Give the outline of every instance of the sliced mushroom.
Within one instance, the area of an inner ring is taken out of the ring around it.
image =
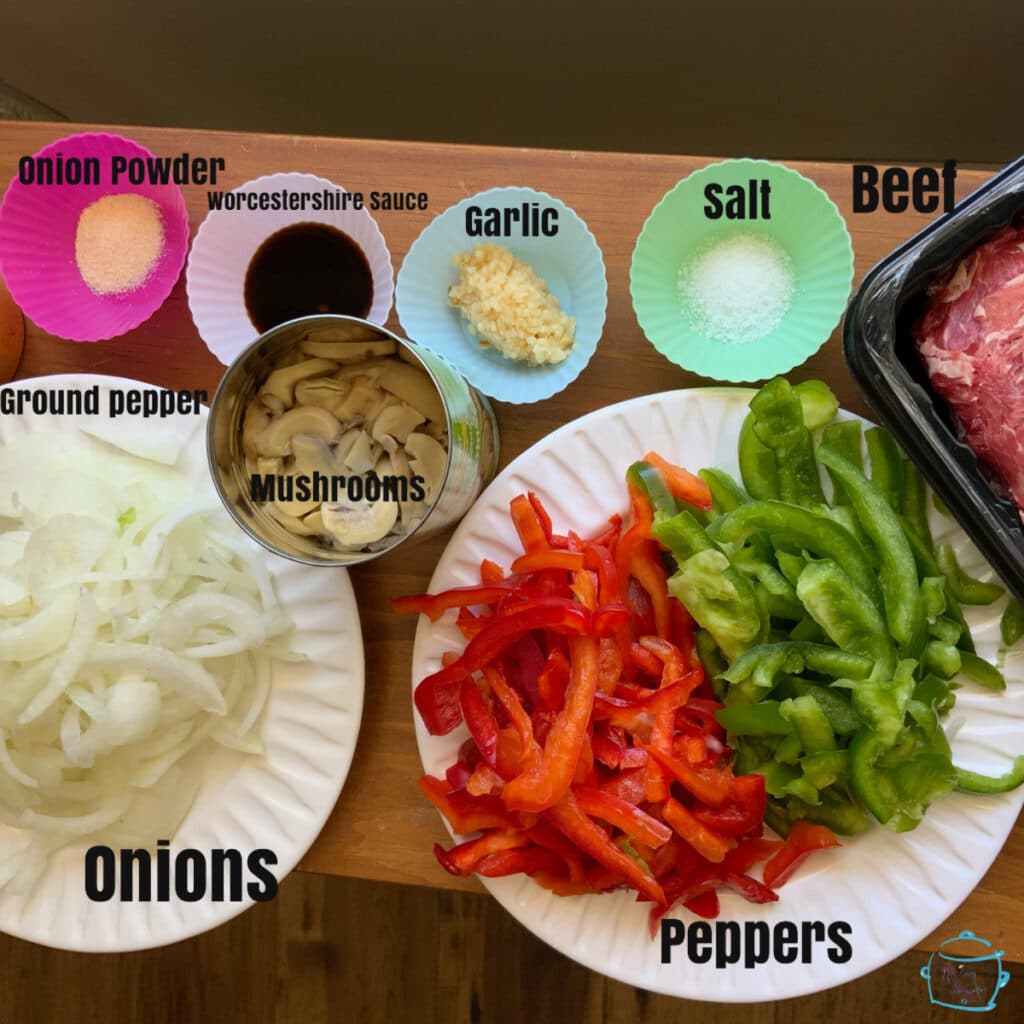
[[[304,353],[317,357],[328,358],[345,363],[357,363],[372,357],[393,355],[396,350],[396,344],[390,340],[367,340],[337,341],[318,340],[302,342],[301,348]]]
[[[268,513],[282,526],[291,533],[300,536],[311,536],[315,533],[311,528],[306,525],[302,519],[288,515],[280,510],[274,503],[265,506]]]
[[[361,430],[357,438],[344,457],[344,465],[352,472],[358,474],[366,473],[375,466],[376,459],[373,443],[369,434]]]
[[[279,457],[259,457],[256,462],[256,472],[261,475],[280,475],[284,468],[284,460]]]
[[[421,413],[424,419],[441,422],[445,421],[444,407],[440,396],[435,386],[425,371],[413,365],[395,359],[389,361],[378,380],[380,386]]]
[[[243,450],[250,456],[254,456],[257,449],[257,438],[269,427],[272,417],[270,412],[262,402],[255,401],[250,403],[246,410],[243,422],[242,439]]]
[[[359,550],[387,535],[397,522],[398,514],[398,502],[381,500],[375,501],[325,503],[321,510],[323,525],[330,534],[336,545],[346,550]]]
[[[330,445],[323,439],[308,435],[295,435],[292,444],[293,458],[288,469],[288,476],[293,478],[306,477],[311,482],[317,473],[329,480],[334,474],[335,469]],[[284,514],[301,518],[318,508],[322,502],[322,494],[319,498],[312,489],[309,497],[303,500],[295,496],[290,500],[274,502]]]
[[[300,406],[290,410],[274,421],[256,438],[256,448],[261,456],[282,456],[291,454],[293,438],[299,435],[308,435],[332,441],[339,437],[342,431],[341,423],[333,414],[322,408]]]
[[[423,477],[426,502],[432,502],[443,481],[447,462],[447,452],[436,440],[426,434],[417,432],[410,435],[406,441],[405,448],[413,474]]]
[[[332,375],[332,379],[342,382],[351,382],[358,378],[364,377],[373,383],[377,382],[394,360],[386,357],[369,359],[355,364],[343,365]]]
[[[371,436],[380,443],[389,435],[404,444],[413,430],[424,421],[423,415],[413,407],[402,402],[398,402],[392,405],[385,406],[374,418],[371,427]]]
[[[294,365],[274,370],[268,377],[261,390],[261,394],[274,396],[287,408],[291,408],[295,402],[295,387],[298,382],[314,377],[326,375],[336,369],[337,364],[331,360],[315,358],[302,361]]]
[[[367,418],[373,415],[386,398],[385,394],[382,390],[371,383],[368,377],[356,377],[349,392],[335,408],[335,415],[343,421],[350,421],[358,417]]]
[[[333,412],[350,390],[350,385],[346,382],[340,381],[330,377],[319,377],[299,382],[295,388],[295,404],[303,406],[314,406],[326,409]]]

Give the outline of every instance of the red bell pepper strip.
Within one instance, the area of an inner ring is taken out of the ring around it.
[[[522,830],[493,830],[476,839],[471,839],[459,844],[447,851],[439,844],[434,845],[434,853],[440,864],[453,875],[466,877],[474,872],[478,863],[489,855],[497,852],[525,846],[530,842]]]
[[[456,662],[425,678],[416,688],[414,698],[417,709],[432,735],[448,734],[462,720],[458,701],[459,685],[462,679],[488,664],[510,646],[524,633],[533,629],[544,628],[575,634],[586,632],[590,623],[590,613],[576,602],[554,597],[537,599],[506,615],[492,617],[478,635],[472,639]]]
[[[659,904],[664,901],[664,893],[657,881],[634,860],[612,843],[606,832],[583,813],[571,792],[567,792],[558,803],[546,812],[547,820],[578,847],[601,865],[620,876],[629,883],[645,898]]]
[[[603,605],[596,608],[592,614],[590,633],[599,637],[614,637],[617,633],[621,626],[628,624],[629,620],[629,611],[624,605]]]
[[[510,501],[510,509],[512,521],[521,542],[524,552],[541,551],[549,549],[550,518],[546,521],[548,528],[545,532],[544,522],[527,494],[520,494]]]
[[[614,552],[622,602],[627,602],[629,598],[629,585],[633,555],[652,537],[651,530],[653,522],[653,508],[646,495],[638,488],[630,484],[629,489],[631,516],[630,526],[620,536]]]
[[[731,872],[725,872],[722,876],[723,882],[735,891],[741,894],[749,903],[762,904],[777,901],[779,897],[777,893],[767,886],[744,874],[738,874]]]
[[[510,581],[505,581],[450,589],[435,595],[428,594],[408,595],[392,599],[390,603],[392,610],[399,614],[406,614],[416,612],[424,614],[432,621],[437,621],[446,610],[483,605],[495,605],[512,594],[516,585]]]
[[[540,523],[543,533],[550,544],[553,532],[553,524],[550,516],[537,494],[533,491],[529,491],[527,497]]]
[[[479,616],[475,614],[467,607],[462,607],[459,610],[456,620],[456,626],[467,640],[469,640],[476,636],[484,627],[486,623],[487,616]]]
[[[543,666],[537,676],[537,689],[541,705],[548,710],[558,711],[563,707],[565,691],[569,680],[570,670],[568,659],[560,647],[554,647],[549,652]]]
[[[467,782],[465,787],[468,793],[475,796],[489,795],[500,791],[503,781],[501,776],[485,762],[481,762],[474,770]]]
[[[646,675],[661,678],[663,670],[663,662],[654,654],[638,642],[632,642],[629,649],[629,656],[631,664]]]
[[[721,865],[721,873],[747,874],[753,866],[768,859],[783,846],[783,840],[773,840],[759,837],[749,839],[740,843],[737,847],[729,852]]]
[[[712,888],[706,890],[691,898],[683,901],[686,908],[699,917],[712,920],[717,918],[720,913],[720,907],[719,898],[716,890]]]
[[[646,750],[665,770],[671,777],[679,782],[700,801],[712,807],[720,807],[729,799],[732,780],[731,769],[697,768],[664,754],[654,746],[648,745]]]
[[[690,845],[707,860],[715,864],[719,864],[736,844],[735,840],[719,835],[708,829],[697,820],[690,811],[673,798],[668,798],[663,807],[663,814],[666,822]]]
[[[764,870],[764,883],[774,888],[784,884],[812,851],[839,846],[839,839],[826,827],[798,819],[792,826],[783,846],[767,863]]]
[[[693,814],[705,826],[722,835],[737,837],[748,836],[756,837],[762,834],[767,799],[764,776],[756,773],[741,776],[733,776],[730,796],[726,803],[718,807],[693,808]]]
[[[672,496],[694,507],[702,509],[711,509],[713,505],[712,495],[708,486],[703,480],[684,469],[668,462],[654,451],[647,453],[642,460],[658,470]]]
[[[462,681],[460,689],[460,705],[463,717],[480,754],[488,765],[493,768],[497,765],[497,748],[498,726],[494,715],[472,677],[468,677]]]
[[[501,777],[506,780],[513,778],[521,771],[524,756],[522,742],[519,735],[513,727],[499,729],[497,748],[496,770]]]
[[[623,671],[623,660],[621,651],[617,640],[610,637],[601,637],[599,641],[599,669],[598,692],[608,695],[614,694],[616,690]]]
[[[554,874],[566,872],[565,865],[561,858],[551,851],[538,846],[534,846],[500,851],[490,854],[476,864],[475,873],[484,877],[504,877],[509,875],[522,873],[531,876],[540,871],[548,872]]]
[[[671,643],[659,637],[642,637],[639,642],[640,646],[655,656],[662,665],[660,689],[665,690],[674,685],[684,682],[684,662],[681,652]],[[673,737],[675,730],[675,708],[679,705],[662,704],[656,712],[650,735],[650,745],[667,756],[671,755]],[[669,796],[669,784],[662,766],[657,760],[648,760],[645,790],[648,802],[661,803]],[[684,703],[701,680],[703,674],[696,671],[687,674],[685,681],[691,688],[684,690],[685,696],[679,703]]]
[[[628,606],[630,610],[632,635],[634,639],[647,635],[656,635],[656,628],[653,607],[649,595],[635,579],[630,578],[628,584]]]
[[[582,786],[575,786],[573,793],[580,808],[584,813],[613,825],[631,837],[654,848],[664,845],[672,836],[672,829],[644,812],[637,806],[601,790]]]
[[[474,770],[460,761],[457,761],[446,769],[445,775],[445,779],[448,785],[451,790],[460,790],[464,789]]]
[[[551,569],[570,571],[578,571],[582,569],[584,564],[584,554],[565,550],[549,549],[529,551],[515,559],[510,567],[514,573],[523,574]]]
[[[542,755],[519,776],[506,784],[502,795],[507,807],[514,810],[539,812],[551,807],[567,793],[572,782],[590,718],[599,675],[599,647],[597,639],[591,636],[582,636],[571,639],[571,673],[563,707],[551,729],[544,745]]]
[[[545,821],[540,820],[525,830],[532,842],[559,855],[564,862],[571,882],[584,882],[584,869],[583,858],[579,850],[558,831]]]
[[[667,638],[669,633],[669,597],[667,589],[667,574],[661,562],[660,554],[654,542],[646,542],[637,547],[632,556],[630,567],[631,574],[641,586],[650,598],[653,610],[656,634],[662,638]]]
[[[613,549],[618,540],[622,527],[622,516],[616,513],[609,517],[608,524],[602,531],[591,539],[590,543],[594,545],[608,548],[614,554]]]
[[[619,771],[617,775],[601,783],[599,788],[603,791],[634,804],[641,804],[644,800],[644,793],[643,782],[645,773],[643,767]]]
[[[481,585],[489,585],[499,583],[505,579],[505,573],[501,566],[489,559],[485,558],[481,562],[480,569]]]
[[[531,718],[523,707],[518,695],[507,682],[500,668],[496,666],[485,666],[483,670],[484,676],[494,695],[505,710],[519,738],[520,758],[516,773],[521,770],[525,762],[539,753],[534,736]]]
[[[462,790],[450,792],[446,781],[425,774],[418,780],[421,791],[447,820],[456,834],[463,835],[486,829],[507,829],[516,827],[519,823],[518,817],[508,812],[499,797],[474,797]]]

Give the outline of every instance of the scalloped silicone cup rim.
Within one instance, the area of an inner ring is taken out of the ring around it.
[[[214,346],[227,348],[225,344],[209,342],[205,331],[215,338],[219,327],[208,318],[208,312],[196,307],[205,298],[197,290],[197,284],[192,275],[193,257],[197,251],[202,251],[201,240],[213,230],[210,225],[215,214],[225,212],[210,210],[198,227],[192,244],[185,275],[186,299],[193,322],[207,348],[226,367],[250,344],[261,335],[254,325],[252,335],[226,363]],[[365,318],[380,327],[385,324],[394,305],[396,289],[396,278],[393,258],[385,237],[377,222],[369,212],[364,209],[365,217],[383,260],[391,270],[384,288],[377,289],[378,281],[374,276],[374,296],[373,305],[377,305],[378,295],[387,295],[387,302],[380,321],[370,320],[374,311],[372,307]],[[250,179],[230,191],[238,191],[276,179],[298,177],[317,182],[320,186],[344,192],[348,190],[327,178],[305,171],[278,171]],[[312,220],[317,223],[315,215],[290,221],[282,226]],[[374,263],[372,254],[363,250],[372,274]],[[280,211],[303,214],[308,211]]]
[[[397,275],[395,293],[395,308],[401,324],[407,335],[418,344],[453,364],[472,386],[492,399],[510,404],[530,404],[548,399],[564,390],[579,377],[589,364],[601,339],[607,315],[607,272],[601,247],[584,219],[564,201],[544,191],[527,186],[507,185],[492,187],[460,200],[439,213],[420,233],[409,248]],[[414,255],[421,249],[429,250],[429,234],[436,224],[461,207],[495,194],[507,195],[512,191],[549,202],[566,213],[579,229],[584,242],[589,242],[596,259],[594,266],[600,277],[600,305],[594,307],[596,337],[589,352],[574,374],[563,381],[553,379],[566,362],[530,369],[529,377],[518,378],[501,373],[502,365],[496,364],[494,369],[499,372],[499,379],[509,383],[509,388],[494,387],[493,381],[480,376],[487,368],[476,366],[467,368],[452,347],[432,345],[426,331],[420,330],[418,314],[413,310],[413,322],[409,322],[409,304],[403,301],[403,274],[408,282],[407,267],[415,267]],[[549,383],[539,388],[537,383],[544,379]]]
[[[77,325],[69,326],[54,309],[35,304],[46,288],[29,288],[29,282],[19,276],[21,268],[16,265],[12,275],[10,259],[4,263],[2,239],[6,209],[8,219],[27,188],[46,190],[67,186],[25,186],[16,177],[11,180],[0,202],[0,271],[14,300],[27,318],[49,333],[66,340],[89,343],[107,340],[124,334],[149,320],[164,303],[179,279],[189,250],[190,225],[184,196],[177,184],[130,186],[87,186],[98,190],[98,195],[132,193],[145,195],[159,205],[166,231],[164,249],[150,277],[138,289],[116,298],[117,305],[112,307],[110,297],[95,295],[85,288],[80,294],[83,304],[94,303],[92,313],[78,313],[85,320],[101,310],[106,320],[92,329]],[[40,148],[32,157],[41,157],[59,149],[66,152],[98,139],[113,149],[123,149],[136,155],[154,157],[152,151],[137,141],[115,133],[99,131],[78,133],[55,140]]]
[[[682,368],[716,379],[737,383],[755,381],[792,370],[817,352],[839,324],[852,286],[854,254],[844,218],[829,195],[810,179],[784,164],[747,157],[705,165],[679,181],[661,197],[646,219],[635,244],[630,269],[630,294],[638,323],[655,349]],[[812,309],[806,318],[808,295],[796,296],[781,324],[773,332],[750,343],[736,345],[709,339],[691,328],[680,308],[675,277],[687,254],[708,237],[741,231],[751,231],[789,242],[786,248],[798,263],[798,253],[809,245],[811,236],[818,245],[831,238],[835,248],[835,266],[825,276],[842,279],[823,283],[822,294],[836,311],[825,318]],[[772,175],[801,191],[788,193],[787,199],[804,205],[817,204],[828,218],[825,230],[808,237],[798,217],[781,230],[762,221],[727,222],[677,218],[673,207],[711,175],[727,176],[758,170],[762,176]],[[747,373],[737,373],[735,366],[747,367]]]

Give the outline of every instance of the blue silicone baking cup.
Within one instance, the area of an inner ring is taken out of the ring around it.
[[[602,252],[585,222],[570,207],[546,193],[529,188],[512,186],[490,189],[463,200],[444,211],[419,235],[407,254],[397,278],[396,309],[404,331],[410,339],[448,360],[481,392],[499,401],[522,404],[536,402],[557,394],[577,378],[592,357],[604,327],[607,302],[607,283]],[[490,240],[505,246],[539,275],[565,312],[576,319],[575,341],[569,356],[559,364],[533,366],[507,359],[493,349],[481,347],[459,310],[448,304],[448,290],[460,277],[454,257]],[[524,203],[538,203],[541,209],[558,209],[558,233],[552,237],[483,238],[469,235],[466,222],[467,209],[472,206],[503,211],[521,209]]]

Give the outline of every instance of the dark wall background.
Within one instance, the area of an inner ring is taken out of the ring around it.
[[[0,79],[74,119],[374,137],[707,154],[977,162],[1002,163],[1023,151],[1020,103],[1024,5],[1018,0],[863,0],[859,2],[726,0],[700,5],[685,0],[444,2],[389,0],[355,6],[342,0],[152,3],[109,0],[101,8],[78,0],[0,0]]]

